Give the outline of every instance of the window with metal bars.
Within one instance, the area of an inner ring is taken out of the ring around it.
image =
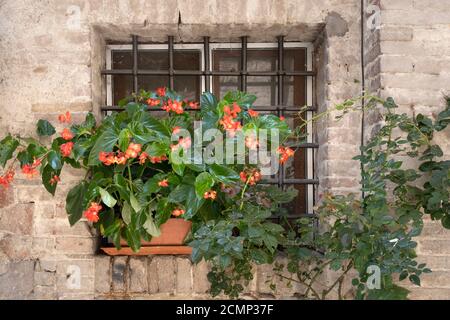
[[[209,37],[204,37],[203,43],[174,43],[174,38],[169,35],[167,43],[138,43],[138,36],[132,36],[131,44],[111,44],[106,46],[106,67],[101,73],[106,76],[106,105],[101,108],[104,113],[121,109],[117,105],[119,100],[142,89],[149,91],[165,85],[191,100],[199,100],[201,93],[207,91],[220,98],[228,91],[233,90],[247,91],[258,96],[253,109],[262,113],[274,113],[285,118],[291,128],[299,124],[295,116],[304,105],[309,106],[303,117],[309,119],[314,111],[312,96],[312,88],[314,73],[312,69],[312,45],[308,43],[294,42],[285,42],[281,35],[274,43],[249,43],[247,37],[242,37],[240,43],[211,43]],[[284,164],[276,175],[265,179],[265,183],[276,184],[283,188],[292,185],[299,191],[299,195],[288,207],[289,217],[293,218],[306,215],[312,215],[313,210],[315,187],[318,182],[314,174],[314,153],[318,145],[313,143],[311,133],[306,143],[296,146],[299,150],[291,160]],[[312,125],[308,125],[307,130],[312,133]],[[159,112],[153,108],[150,112]]]

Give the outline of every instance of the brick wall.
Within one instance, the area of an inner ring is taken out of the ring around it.
[[[313,42],[315,47],[315,68],[318,74],[315,84],[315,101],[321,111],[333,104],[360,93],[360,0],[354,0],[210,0],[206,1],[168,0],[141,1],[121,0],[53,0],[42,2],[27,0],[7,0],[0,3],[0,135],[8,132],[34,135],[34,123],[41,117],[55,122],[59,113],[70,109],[76,121],[82,119],[88,110],[99,115],[99,106],[105,102],[105,86],[99,71],[104,65],[104,45],[107,40],[128,40],[129,34],[134,33],[149,40],[165,40],[169,34],[187,42],[209,34],[214,40],[227,42],[245,34],[250,36],[250,41],[273,41],[275,36],[283,33],[288,40]],[[112,298],[207,297],[206,265],[192,266],[188,257],[161,256],[144,258],[106,257],[97,254],[98,242],[96,232],[85,221],[69,228],[64,207],[64,195],[81,174],[76,170],[64,170],[62,182],[54,198],[48,195],[38,180],[27,181],[19,173],[15,186],[7,190],[0,189],[0,298],[36,298],[59,299],[82,298]],[[396,0],[381,2],[382,29],[373,34],[368,30],[364,37],[367,43],[366,76],[369,88],[384,95],[394,95],[403,108],[433,112],[439,104],[440,89],[449,88],[449,58],[448,1],[413,1]],[[361,118],[356,114],[338,123],[329,118],[316,125],[316,138],[321,143],[316,160],[317,175],[321,181],[319,191],[330,190],[337,192],[357,191],[358,171],[352,156],[358,153]],[[424,277],[423,289],[414,290],[414,297],[450,297],[445,285],[449,276],[449,235],[428,222],[418,249],[422,259],[430,262],[437,272]],[[270,293],[264,285],[265,278],[271,274],[270,266],[261,266],[255,272],[255,279],[247,291],[247,297],[267,297]],[[275,294],[279,297],[293,296],[297,290],[284,288]],[[80,284],[70,282],[73,274],[80,272]],[[448,136],[441,139],[448,145]]]

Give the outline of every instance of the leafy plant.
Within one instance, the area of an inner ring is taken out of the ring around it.
[[[344,297],[343,286],[351,270],[357,270],[357,276],[350,281],[355,288],[355,297],[361,299],[406,299],[408,291],[398,285],[398,281],[409,279],[414,285],[420,285],[420,276],[431,271],[425,264],[417,262],[415,250],[417,244],[414,240],[422,231],[424,214],[429,214],[433,220],[440,220],[444,228],[450,228],[449,219],[449,196],[450,170],[449,161],[438,161],[443,155],[441,148],[432,142],[434,134],[445,129],[449,123],[450,107],[450,99],[446,98],[446,108],[433,120],[421,114],[410,116],[404,113],[400,114],[395,112],[397,107],[393,99],[381,100],[375,97],[369,97],[368,110],[380,104],[383,111],[383,123],[367,144],[361,148],[361,155],[355,157],[362,165],[361,189],[364,193],[364,197],[358,200],[355,195],[322,195],[322,202],[316,209],[320,229],[308,218],[302,218],[296,222],[297,233],[291,233],[289,241],[295,245],[286,245],[286,251],[290,259],[287,268],[293,275],[287,280],[301,283],[307,286],[303,296],[324,300],[332,291],[340,299]],[[319,291],[317,287],[321,274],[330,269],[338,273],[334,282]],[[336,110],[343,111],[337,117],[342,118],[345,113],[360,109],[355,103],[356,98],[337,106]],[[373,267],[379,268],[381,277],[378,289],[367,286]],[[405,161],[404,157],[415,159],[414,166]],[[277,266],[278,271],[283,270],[285,266]],[[332,112],[318,115],[317,119]],[[279,277],[286,277],[278,272]]]

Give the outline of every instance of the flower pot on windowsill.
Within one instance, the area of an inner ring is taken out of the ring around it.
[[[140,250],[136,253],[130,248],[125,240],[121,240],[121,244],[122,248],[118,250],[114,247],[102,247],[101,250],[109,255],[139,255],[162,254],[191,254],[192,249],[184,244],[185,239],[190,232],[192,223],[183,219],[175,218],[170,218],[168,221],[160,226],[161,235],[157,237],[153,237],[150,241],[142,241]]]

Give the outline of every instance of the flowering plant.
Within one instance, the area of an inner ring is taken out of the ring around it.
[[[261,263],[271,261],[282,235],[282,227],[266,220],[275,212],[280,213],[279,204],[291,201],[296,194],[294,190],[280,191],[275,186],[259,185],[263,173],[272,175],[274,166],[270,161],[260,162],[261,151],[272,149],[266,160],[276,158],[275,163],[287,161],[295,152],[289,147],[278,143],[286,141],[293,134],[286,121],[272,114],[260,114],[250,108],[256,97],[242,92],[229,92],[220,102],[208,92],[202,95],[200,103],[184,100],[176,92],[161,87],[154,92],[143,92],[119,102],[124,111],[111,113],[98,123],[90,112],[82,124],[73,124],[70,113],[61,114],[58,119],[68,126],[47,146],[35,139],[9,135],[0,142],[0,165],[6,169],[0,180],[1,185],[7,187],[14,177],[14,162],[19,161],[22,173],[29,177],[40,174],[45,188],[54,195],[64,165],[85,169],[86,176],[67,193],[66,209],[71,226],[83,217],[92,222],[102,236],[110,238],[118,249],[123,238],[134,251],[140,250],[141,239],[148,240],[160,234],[159,227],[173,216],[193,221],[193,233],[190,244],[193,248],[193,258],[196,262],[203,258],[215,262],[216,272],[231,267],[236,269],[235,277],[251,279],[250,261]],[[57,131],[47,120],[38,120],[37,129],[38,136],[53,136]],[[217,293],[221,291],[226,280],[215,279]],[[235,295],[242,289],[230,285],[227,294]],[[161,117],[156,117],[149,109],[157,110]],[[260,135],[265,130],[271,134]]]

